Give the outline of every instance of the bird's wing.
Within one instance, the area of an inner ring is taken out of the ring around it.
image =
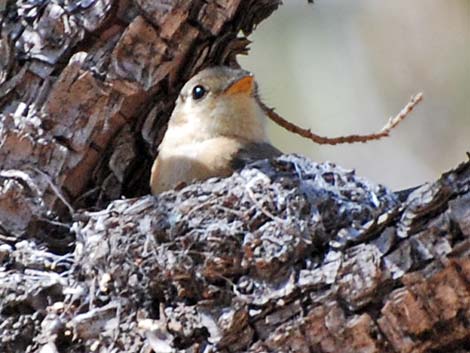
[[[409,195],[419,188],[423,186],[425,184],[421,184],[423,185],[420,185],[397,191],[394,192],[395,194],[401,202],[405,202],[408,199]]]
[[[234,169],[241,169],[246,165],[257,160],[264,159],[273,158],[282,155],[282,152],[270,144],[268,143],[250,143],[245,145],[236,152],[231,161],[231,167]]]

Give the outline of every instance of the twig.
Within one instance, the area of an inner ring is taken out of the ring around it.
[[[49,175],[41,170],[35,167],[33,167],[29,168],[35,171],[45,178],[46,181],[49,185],[53,191],[54,193],[62,202],[67,208],[71,216],[73,216],[75,212],[75,210],[72,205],[68,202],[64,194],[54,183]]]
[[[285,222],[284,220],[274,215],[264,207],[263,207],[262,203],[257,200],[255,195],[252,189],[251,188],[251,184],[253,183],[247,183],[246,187],[245,188],[247,192],[249,197],[255,205],[264,215],[273,220],[276,221],[281,224],[284,224]]]
[[[413,96],[409,102],[395,117],[391,117],[385,126],[378,132],[365,135],[354,135],[334,137],[333,138],[321,136],[314,133],[309,129],[302,128],[284,119],[271,108],[268,107],[257,97],[258,102],[270,119],[287,130],[303,137],[311,140],[316,143],[333,145],[347,143],[355,143],[359,142],[364,143],[371,140],[377,140],[389,136],[391,130],[397,126],[402,121],[403,121],[414,108],[423,98],[423,93],[418,93],[417,95]]]

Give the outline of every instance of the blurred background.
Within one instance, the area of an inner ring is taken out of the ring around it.
[[[316,144],[289,132],[271,122],[269,126],[270,137],[274,145],[286,152],[294,152],[305,155],[316,161],[332,161],[344,167],[357,169],[358,174],[396,189],[412,186],[436,179],[443,172],[466,160],[466,152],[470,150],[470,0],[400,0],[388,1],[366,0],[316,0],[313,5],[304,0],[288,0],[253,33],[250,56],[240,58],[241,65],[255,74],[263,101],[289,120],[318,134],[331,137],[342,135],[371,133],[380,130],[390,116],[396,115],[414,94],[423,91],[424,99],[407,119],[387,138],[362,144],[329,146]]]

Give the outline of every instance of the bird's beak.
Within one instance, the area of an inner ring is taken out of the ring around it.
[[[253,91],[254,87],[254,79],[252,75],[246,75],[233,81],[224,91],[224,94],[233,95],[231,94],[245,93],[249,95],[251,95]]]

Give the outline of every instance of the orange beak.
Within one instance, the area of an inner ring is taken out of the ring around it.
[[[253,76],[249,75],[250,76],[244,76],[241,78],[237,80],[232,83],[225,89],[224,94],[229,94],[229,95],[241,93],[245,93],[249,95],[251,95],[253,91],[254,87],[254,80]]]

